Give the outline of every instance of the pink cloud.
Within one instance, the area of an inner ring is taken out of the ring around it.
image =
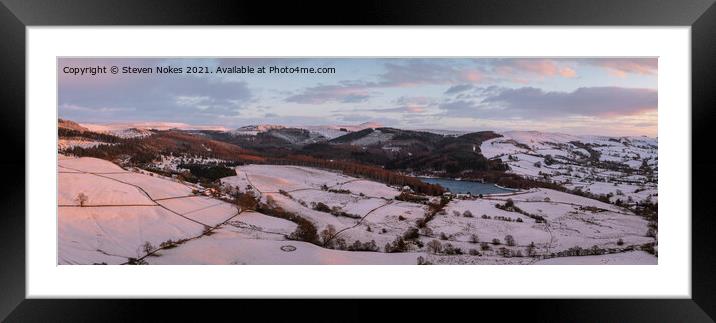
[[[447,64],[442,64],[418,60],[403,64],[389,63],[385,64],[386,72],[380,75],[380,81],[372,85],[375,87],[412,87],[427,84],[442,84],[475,83],[486,81],[486,77],[480,69],[473,68],[469,68]]]
[[[605,68],[610,75],[617,77],[625,77],[629,74],[650,75],[655,75],[658,70],[658,58],[587,58],[565,59],[530,59],[507,59],[499,61],[493,69],[494,73],[504,77],[508,77],[523,74],[536,75],[542,77],[550,77],[559,76],[568,78],[577,77],[577,72],[574,68],[575,64],[580,65],[590,65]]]
[[[608,69],[608,74],[612,76],[620,78],[624,78],[627,76],[627,72],[617,69]]]
[[[565,67],[560,69],[559,74],[563,77],[567,78],[571,78],[576,77],[577,74],[575,70],[569,67]]]
[[[520,83],[526,83],[531,79],[536,78],[540,79],[548,77],[560,77],[571,78],[576,77],[577,73],[573,67],[567,66],[563,62],[559,62],[552,59],[509,59],[501,61],[492,69],[494,73],[513,82]]]
[[[407,108],[406,106],[406,111],[412,113],[420,113],[425,112],[425,109],[423,107],[415,106],[408,106]]]
[[[528,60],[519,60],[515,61],[515,64],[518,69],[530,72],[536,74],[544,76],[554,76],[557,74],[558,70],[557,64],[550,60],[541,60],[532,59]]]
[[[618,77],[625,77],[629,74],[649,75],[653,75],[657,74],[658,68],[658,58],[604,58],[602,59],[595,59],[589,60],[590,64],[602,67],[607,69],[610,75]]]
[[[478,71],[474,70],[471,70],[464,73],[464,79],[467,81],[474,82],[478,82],[482,80],[483,78],[482,74]]]

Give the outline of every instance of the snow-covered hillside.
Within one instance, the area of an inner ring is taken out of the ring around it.
[[[470,131],[453,130],[441,129],[415,129],[418,131],[422,131],[441,135],[446,136],[450,136],[455,137],[463,135],[470,133]]]
[[[654,242],[653,238],[645,236],[649,222],[625,209],[591,199],[547,189],[536,189],[513,194],[488,196],[482,199],[453,200],[424,227],[419,230],[420,237],[409,243],[408,252],[421,253],[428,261],[445,264],[468,263],[479,264],[530,263],[530,261],[512,255],[526,255],[526,250],[532,242],[536,254],[543,255],[558,254],[575,247],[586,249],[595,248],[608,250]],[[252,191],[264,201],[271,200],[283,209],[301,215],[313,223],[320,231],[331,226],[348,245],[373,241],[381,248],[410,231],[417,228],[429,210],[424,204],[394,200],[399,190],[378,183],[313,168],[292,166],[249,165],[237,167],[237,176],[221,179],[224,185],[238,189]],[[435,239],[448,248],[459,248],[464,254],[451,257],[429,253],[426,245]],[[506,204],[509,198],[522,212],[547,219],[541,223],[523,213],[497,208],[497,204]],[[314,210],[314,206],[319,202],[353,216],[338,216]],[[504,245],[507,234],[515,239],[513,246]],[[480,256],[466,255],[471,248],[480,252]],[[502,255],[501,247],[511,251],[509,258]],[[489,243],[486,250],[479,242]],[[500,244],[494,244],[493,239],[501,240]]]
[[[325,140],[333,139],[344,135],[348,133],[358,131],[369,128],[377,128],[382,126],[380,124],[372,122],[367,122],[356,125],[335,125],[301,126],[290,126],[267,124],[243,126],[237,129],[229,131],[231,134],[242,136],[254,136],[259,133],[288,128],[301,129],[308,130],[313,138],[322,138]]]
[[[71,139],[61,138],[58,141],[58,151],[63,151],[75,147],[88,148],[95,147],[101,145],[111,145],[111,143],[107,143],[99,141],[82,138],[75,138]]]
[[[584,256],[576,258],[572,257],[564,258],[554,258],[541,260],[534,263],[537,265],[632,265],[636,264],[643,265],[657,265],[657,258],[643,251],[631,251],[627,252],[609,255],[591,256]]]
[[[243,126],[234,130],[228,131],[234,135],[243,136],[252,136],[257,134],[261,132],[266,132],[270,130],[277,129],[282,129],[287,127],[280,125],[276,125],[265,124],[261,125],[253,125]]]
[[[299,226],[293,221],[237,207],[234,203],[213,197],[199,185],[187,184],[144,171],[128,171],[110,162],[93,158],[74,158],[61,155],[58,161],[59,246],[58,264],[123,264],[131,261],[152,264],[415,264],[419,262],[438,264],[540,264],[539,259],[551,257],[560,263],[604,263],[647,264],[656,263],[656,257],[646,253],[635,257],[620,255],[656,240],[646,236],[648,222],[623,208],[591,199],[548,189],[535,189],[511,194],[487,195],[483,198],[449,200],[441,212],[432,212],[429,204],[396,199],[402,190],[376,182],[316,168],[284,165],[246,165],[236,167],[236,176],[221,178],[220,196],[251,192],[266,205],[297,216],[312,224],[321,238],[319,242],[309,243],[291,238]],[[434,197],[430,199],[434,204],[441,199]]]
[[[370,128],[378,128],[383,126],[379,123],[373,122],[366,122],[356,125],[335,125],[313,126],[301,126],[300,128],[308,130],[319,134],[325,137],[330,140],[341,136],[351,132],[354,132]]]
[[[58,233],[59,241],[58,264],[92,264],[96,263],[119,264],[127,262],[129,258],[139,258],[147,253],[144,249],[145,244],[150,244],[152,251],[168,240],[176,241],[200,236],[205,229],[223,222],[235,216],[238,210],[232,205],[206,197],[192,194],[192,187],[162,178],[127,171],[110,162],[93,158],[72,158],[61,156],[58,162]]]
[[[485,141],[480,148],[486,158],[499,158],[510,166],[510,171],[520,175],[554,181],[570,189],[577,189],[597,195],[607,195],[612,202],[620,201],[626,204],[649,200],[656,202],[658,195],[658,142],[656,138],[638,137],[574,136],[571,135],[530,131],[514,131],[502,133],[503,137]]]
[[[215,165],[221,164],[226,162],[225,160],[214,158],[210,158],[198,156],[187,157],[183,156],[165,155],[160,155],[157,159],[153,161],[153,166],[156,169],[168,172],[175,172],[185,170],[178,166],[185,164]]]
[[[234,265],[361,265],[367,264],[414,265],[419,254],[415,253],[406,253],[394,254],[360,251],[345,251],[322,248],[313,244],[300,241],[286,241],[269,234],[261,234],[256,230],[236,228],[226,226],[213,235],[188,242],[180,248],[170,249],[162,252],[162,256],[148,259],[149,264],[161,264],[170,265],[183,264],[192,265],[211,264]]]
[[[93,132],[110,134],[122,138],[128,138],[145,137],[151,135],[151,130],[168,130],[172,129],[187,130],[203,130],[228,131],[227,128],[220,126],[209,126],[191,125],[183,123],[163,122],[139,122],[135,123],[122,123],[100,124],[94,124],[84,123],[80,125]]]

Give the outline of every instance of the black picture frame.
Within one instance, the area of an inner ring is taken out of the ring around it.
[[[129,1],[82,0],[72,1],[35,0],[0,0],[0,108],[3,136],[0,164],[6,184],[0,186],[1,207],[0,222],[0,319],[14,322],[43,321],[132,321],[145,319],[143,312],[169,311],[185,320],[207,320],[224,316],[221,309],[236,305],[232,300],[193,302],[186,300],[163,301],[153,300],[51,300],[25,299],[25,175],[27,171],[25,156],[25,88],[26,26],[138,25],[479,25],[568,26],[572,25],[619,26],[691,26],[692,92],[692,174],[690,191],[692,198],[692,299],[480,300],[480,306],[504,308],[512,318],[522,317],[537,321],[606,322],[658,321],[711,322],[716,318],[716,280],[714,270],[716,211],[710,199],[716,193],[714,189],[716,161],[710,157],[712,133],[716,110],[716,7],[713,0],[541,0],[469,0],[422,2],[412,1],[367,1],[320,3],[296,2],[265,2]],[[343,316],[337,321],[371,319],[376,315],[362,310],[370,307],[375,314],[399,306],[338,299],[330,307],[339,309]],[[424,304],[440,309],[440,314],[426,310],[414,312],[420,318],[445,317],[447,310],[461,316],[459,306],[444,302]],[[275,315],[292,315],[305,306],[304,301],[272,301],[270,305],[280,309]],[[243,301],[240,308],[254,309],[254,301]],[[392,313],[382,317],[409,317],[411,313]],[[195,306],[205,307],[200,312]]]

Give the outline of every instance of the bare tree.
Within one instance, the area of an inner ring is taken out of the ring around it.
[[[427,250],[435,254],[440,253],[442,250],[442,244],[437,240],[433,240],[427,243]]]
[[[534,242],[531,242],[526,249],[527,253],[527,254],[529,257],[533,257],[536,256],[536,247]]]
[[[432,262],[426,260],[424,257],[420,256],[417,259],[417,264],[420,265],[432,265]]]
[[[156,248],[148,241],[146,241],[142,246],[142,251],[147,254],[153,251]]]
[[[258,199],[254,196],[253,192],[248,192],[246,193],[238,193],[236,199],[236,201],[239,207],[243,210],[256,210],[258,206]]]
[[[470,237],[470,238],[469,242],[475,244],[475,243],[479,243],[480,242],[479,238],[477,234],[472,234]]]
[[[89,198],[87,195],[82,192],[81,192],[75,197],[75,201],[82,207],[83,205],[84,207],[87,202]]]
[[[516,242],[513,236],[511,235],[506,235],[504,239],[505,239],[506,244],[509,246],[515,246],[516,244]]]
[[[336,230],[334,226],[329,224],[330,225],[327,225],[325,229],[321,231],[320,235],[322,243],[324,246],[328,247],[327,244],[335,235],[336,234]]]
[[[428,236],[432,236],[433,234],[433,230],[427,226],[420,229],[423,235]]]

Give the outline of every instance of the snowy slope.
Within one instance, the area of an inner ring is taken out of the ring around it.
[[[204,130],[227,131],[229,130],[227,128],[220,126],[212,126],[192,125],[183,123],[163,122],[139,122],[135,123],[124,123],[96,124],[82,123],[81,126],[94,132],[104,133],[109,134],[123,138],[128,138],[143,137],[151,135],[151,130],[168,130],[172,129],[189,130]]]
[[[377,128],[382,126],[380,124],[372,122],[368,122],[357,125],[335,125],[301,126],[290,126],[290,128],[304,129],[309,131],[313,134],[326,138],[328,140],[339,137],[348,133],[358,131],[369,128]],[[262,132],[266,132],[271,130],[289,128],[288,126],[267,124],[263,124],[259,125],[253,125],[243,126],[237,129],[229,131],[231,134],[238,135],[251,136]]]
[[[221,201],[205,197],[191,196],[191,189],[182,184],[155,176],[126,171],[110,162],[93,158],[70,158],[60,155],[58,162],[58,235],[59,241],[58,264],[91,264],[96,263],[119,264],[126,262],[130,258],[137,258],[146,254],[142,247],[147,242],[156,247],[164,241],[192,238],[201,235],[206,226],[213,226],[229,219],[237,213],[236,207]]]
[[[569,257],[546,259],[535,262],[534,265],[636,265],[657,265],[657,258],[643,251],[632,251],[628,252],[615,254],[594,256]]]
[[[502,133],[502,137],[485,141],[480,148],[483,155],[488,158],[499,158],[510,166],[510,171],[525,176],[555,181],[571,189],[577,189],[599,195],[609,195],[610,200],[614,202],[618,199],[625,203],[631,203],[650,199],[656,201],[658,194],[658,142],[656,138],[635,137],[576,136],[554,133],[545,133],[533,131],[513,131]]]
[[[92,148],[101,145],[111,145],[111,143],[108,143],[81,138],[71,138],[73,139],[60,138],[58,141],[58,151],[62,151],[71,148],[75,147],[88,148]]]
[[[552,190],[538,189],[476,199],[454,199],[423,228],[414,242],[409,242],[404,252],[387,253],[383,247],[416,228],[430,210],[423,204],[395,200],[398,190],[383,184],[315,168],[280,165],[246,165],[236,167],[237,175],[221,179],[223,190],[254,191],[266,203],[272,203],[313,223],[319,232],[332,226],[337,231],[332,249],[288,238],[297,228],[296,223],[252,211],[239,212],[235,205],[211,197],[193,195],[194,187],[155,175],[127,171],[107,161],[91,158],[75,158],[59,155],[59,237],[58,264],[123,264],[130,258],[141,258],[147,253],[142,246],[148,243],[155,248],[165,241],[187,240],[173,248],[158,250],[154,255],[142,258],[150,264],[416,264],[418,256],[436,264],[541,264],[540,258],[517,256],[517,252],[526,255],[529,244],[534,242],[537,255],[551,255],[576,247],[587,249],[594,247],[611,252],[603,255],[554,258],[543,263],[580,264],[656,264],[656,256],[640,253],[623,253],[622,248],[634,248],[656,240],[645,236],[648,222],[625,209],[591,199]],[[340,244],[370,243],[378,246],[374,252],[341,250]],[[460,248],[460,254],[433,254],[426,246],[436,240],[445,248]],[[505,204],[508,198],[526,214],[497,208],[496,204]],[[336,215],[313,208],[319,202],[349,215]],[[515,246],[506,246],[506,235],[514,236]],[[543,216],[547,223],[537,222],[531,215]],[[485,250],[474,239],[490,243]],[[207,235],[206,228],[218,226]],[[479,251],[479,255],[469,254],[469,250]],[[88,197],[83,200],[77,198],[81,193]],[[501,240],[500,244],[491,244],[493,239]],[[505,250],[512,256],[502,255]]]
[[[229,131],[231,134],[239,136],[252,136],[257,134],[261,132],[265,132],[274,129],[282,129],[286,127],[279,125],[263,124],[261,125],[253,125],[243,126],[234,130]]]
[[[648,221],[621,207],[591,199],[548,189],[534,189],[511,194],[490,196],[482,199],[454,199],[446,207],[444,213],[437,214],[421,233],[420,241],[424,244],[434,240],[462,249],[464,254],[471,249],[480,249],[480,245],[472,242],[473,235],[477,235],[480,242],[490,242],[494,239],[501,239],[501,244],[481,251],[480,259],[467,255],[453,257],[435,256],[429,258],[439,263],[527,264],[533,262],[517,257],[507,259],[497,254],[499,248],[506,248],[513,252],[521,251],[524,255],[528,245],[534,241],[537,254],[547,255],[576,247],[586,248],[619,249],[623,246],[636,246],[653,242],[653,238],[646,236]],[[417,222],[425,217],[428,209],[425,205],[393,200],[399,191],[382,184],[354,178],[334,172],[305,167],[266,165],[249,165],[236,167],[237,176],[221,179],[224,184],[244,190],[252,190],[265,201],[269,198],[284,210],[297,214],[313,223],[319,231],[331,225],[340,232],[339,237],[348,243],[374,241],[380,247],[391,242],[412,228],[417,228]],[[547,223],[539,223],[527,215],[497,208],[497,204],[503,204],[510,199],[524,211],[547,219]],[[341,217],[315,210],[310,207],[319,202],[362,218]],[[336,193],[321,189],[322,185],[351,190],[346,193]],[[516,246],[505,246],[506,235],[512,235],[516,241]],[[412,245],[411,252],[427,252],[425,248]],[[471,217],[463,216],[467,210],[471,213]]]
[[[150,264],[227,264],[280,265],[297,265],[308,264],[313,265],[324,264],[328,265],[397,264],[416,264],[416,258],[421,254],[415,253],[390,254],[375,252],[363,252],[335,250],[322,248],[315,245],[299,241],[284,241],[255,239],[235,232],[221,231],[211,236],[188,242],[183,247],[162,251],[161,257],[153,257],[148,260]],[[293,251],[285,251],[280,248],[289,246],[296,249]]]
[[[335,125],[313,126],[303,126],[299,127],[319,134],[325,137],[330,140],[341,136],[346,134],[350,132],[354,132],[370,128],[378,128],[383,126],[379,123],[371,122],[367,122],[356,125]]]

